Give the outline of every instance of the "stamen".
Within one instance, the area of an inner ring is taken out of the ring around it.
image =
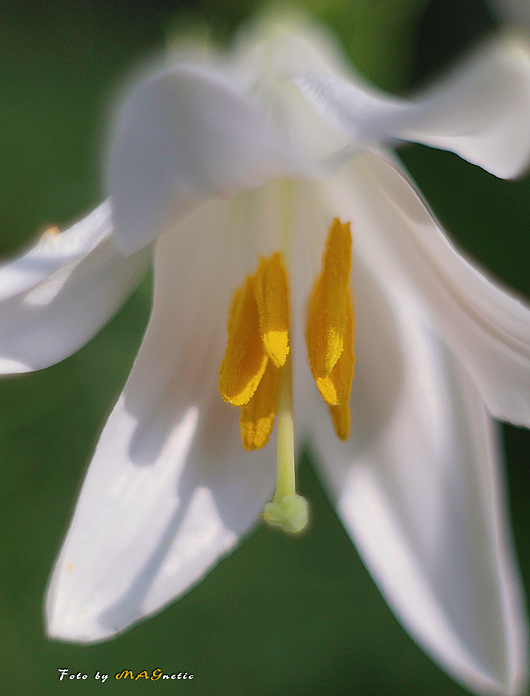
[[[289,314],[288,289],[287,276],[279,253],[276,253],[267,260],[262,259],[257,273],[254,279],[254,289],[260,320],[260,331],[267,353],[277,367],[281,367],[285,364],[289,351],[288,336],[290,319]]]
[[[277,418],[277,481],[275,494],[271,502],[265,506],[263,514],[264,520],[271,525],[281,527],[285,532],[296,533],[301,531],[307,526],[309,505],[306,499],[295,492],[295,484],[294,432],[293,427],[291,377],[290,358],[287,358],[285,365],[280,371],[280,379]]]
[[[351,299],[349,292],[347,292],[343,305],[344,319],[345,317],[344,331],[342,339],[343,343],[343,349],[331,372],[323,377],[316,377],[316,382],[320,392],[326,402],[330,405],[348,404],[350,397],[350,392],[353,375],[354,358],[353,345],[353,311]]]
[[[308,518],[308,502],[295,491],[294,443],[289,348],[289,301],[287,277],[280,254],[276,253],[268,259],[262,259],[255,275],[247,277],[244,288],[238,289],[235,293],[230,312],[228,327],[228,345],[220,371],[219,388],[224,400],[241,407],[240,424],[243,446],[250,451],[262,447],[268,442],[277,414],[277,487],[272,502],[265,506],[263,517],[270,524],[292,533],[300,532],[306,525]]]
[[[352,242],[349,222],[344,225],[336,218],[330,227],[325,254],[323,260],[323,270],[316,283],[311,297],[306,332],[306,342],[311,370],[321,395],[329,406],[336,433],[340,439],[347,439],[350,425],[349,402],[354,369],[353,334],[354,328],[353,309],[350,291],[351,251]]]
[[[254,294],[253,278],[247,277],[244,288],[236,291],[231,307],[228,328],[228,343],[224,359],[220,369],[219,389],[224,400],[238,407],[247,404],[255,392],[264,374],[269,359],[259,332],[259,315]]]
[[[58,227],[54,225],[46,229],[44,233],[42,235],[42,240],[45,241],[51,241],[61,234],[59,227]]]
[[[280,368],[276,367],[270,359],[265,372],[255,393],[248,403],[241,407],[240,426],[243,445],[247,450],[259,449],[266,445],[272,432],[278,401],[278,392]]]

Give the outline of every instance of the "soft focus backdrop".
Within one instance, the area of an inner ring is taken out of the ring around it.
[[[432,663],[405,633],[389,611],[320,489],[307,452],[301,465],[300,489],[311,501],[314,521],[308,533],[296,540],[267,528],[258,528],[232,556],[222,562],[198,587],[164,612],[111,642],[85,648],[46,640],[43,630],[42,603],[49,573],[68,522],[96,437],[126,378],[148,317],[151,284],[147,279],[116,318],[88,346],[64,362],[42,372],[0,381],[0,651],[0,691],[11,696],[108,693],[177,693],[198,696],[276,694],[293,696],[329,694],[457,695],[465,693]],[[175,33],[206,19],[218,40],[227,40],[235,26],[259,6],[249,0],[135,1],[48,0],[39,4],[24,0],[1,0],[0,17],[0,256],[13,256],[51,223],[64,227],[94,207],[105,194],[102,153],[113,94],[140,61],[164,49]],[[308,0],[306,7],[335,26],[359,68],[380,85],[399,93],[423,82],[495,24],[480,0]],[[445,225],[461,245],[505,282],[530,297],[530,180],[504,183],[452,155],[417,146],[402,151],[403,160]],[[530,438],[527,431],[505,427],[507,485],[518,555],[528,591],[530,587]],[[126,669],[136,671],[193,672],[194,681],[117,682],[113,675]],[[58,667],[89,675],[87,681],[59,681]],[[110,675],[105,685],[93,679],[97,671]]]

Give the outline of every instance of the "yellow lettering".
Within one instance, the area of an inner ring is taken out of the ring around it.
[[[124,670],[122,673],[118,674],[115,675],[115,678],[118,679],[125,678],[130,677],[128,678],[134,679],[134,676],[132,671],[128,670]]]

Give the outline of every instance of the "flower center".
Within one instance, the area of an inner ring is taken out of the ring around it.
[[[240,408],[240,424],[243,446],[249,450],[260,448],[267,444],[277,417],[277,482],[274,497],[264,510],[264,520],[289,532],[300,532],[308,522],[308,502],[295,492],[295,467],[289,333],[290,320],[288,280],[281,254],[276,252],[268,259],[261,259],[256,274],[247,277],[244,286],[235,291],[229,315],[227,349],[220,369],[219,390],[224,400]],[[350,289],[351,251],[352,244],[350,226],[335,219],[329,230],[322,271],[316,282],[310,299],[306,333],[306,343],[312,375],[322,396],[328,405],[337,436],[344,440],[348,438],[350,426],[349,403],[354,361],[353,344],[353,310]]]

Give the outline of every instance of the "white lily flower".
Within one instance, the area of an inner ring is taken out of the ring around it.
[[[295,492],[294,447],[309,441],[318,454],[323,480],[344,524],[393,610],[417,641],[455,678],[479,693],[516,694],[524,686],[527,666],[526,617],[507,524],[493,417],[530,425],[530,310],[480,272],[454,248],[400,166],[382,146],[400,138],[446,148],[504,178],[520,173],[530,158],[530,51],[513,40],[495,40],[436,88],[412,101],[395,99],[366,86],[342,64],[331,41],[314,28],[289,27],[249,38],[226,59],[184,61],[139,83],[120,113],[110,163],[110,200],[62,235],[49,233],[30,252],[0,269],[1,366],[6,373],[39,369],[71,354],[103,325],[135,283],[152,254],[155,296],[149,325],[128,382],[101,435],[49,587],[47,605],[48,635],[62,640],[91,642],[107,639],[186,592],[261,519],[261,515],[293,531],[305,526],[306,504]],[[277,420],[278,477],[275,496],[274,443],[261,447],[270,433],[275,412],[258,415],[280,381]],[[350,400],[328,394],[349,391],[353,366],[351,299],[355,308],[355,375]],[[224,399],[241,406],[241,432],[250,452],[242,448],[238,412],[218,394],[219,366]],[[351,269],[349,222],[354,235]],[[346,422],[351,409],[351,436]]]

